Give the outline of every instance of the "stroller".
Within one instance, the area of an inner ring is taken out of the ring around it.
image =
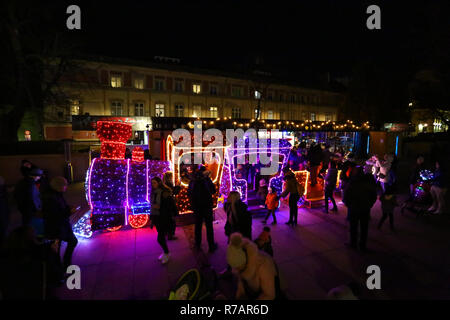
[[[422,170],[420,172],[418,181],[413,185],[413,189],[410,197],[401,208],[402,215],[406,209],[410,210],[418,215],[427,213],[427,208],[432,204],[432,199],[430,191],[431,187],[431,182],[434,178],[433,173],[429,170]]]
[[[207,267],[203,267],[201,270],[194,268],[187,271],[181,276],[170,293],[169,300],[203,300],[212,299],[216,292],[218,279],[215,271],[211,268]]]

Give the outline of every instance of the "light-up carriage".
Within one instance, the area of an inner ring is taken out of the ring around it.
[[[192,211],[188,197],[188,189],[189,183],[196,166],[201,164],[205,166],[207,171],[210,172],[210,177],[216,188],[216,192],[213,196],[213,208],[217,207],[218,202],[223,201],[223,195],[228,194],[230,184],[227,179],[228,172],[224,166],[224,156],[228,147],[223,145],[213,145],[214,138],[206,141],[201,141],[199,146],[195,146],[193,139],[194,136],[189,133],[186,138],[191,140],[186,145],[182,142],[184,137],[181,137],[175,141],[171,135],[168,136],[167,141],[166,156],[170,164],[170,169],[173,173],[173,181],[174,185],[180,186],[180,190],[177,196],[177,203],[178,209],[181,214],[186,213],[191,213]]]
[[[98,121],[97,126],[97,134],[101,142],[101,157],[93,159],[87,173],[85,186],[87,199],[91,210],[75,224],[73,228],[75,233],[81,236],[90,237],[93,231],[106,229],[112,231],[119,229],[123,225],[129,225],[134,228],[140,228],[147,224],[151,210],[149,198],[151,190],[151,179],[156,176],[160,177],[171,168],[168,161],[144,160],[144,151],[139,147],[134,148],[131,159],[125,159],[126,142],[131,136],[131,125],[126,123],[103,121]]]

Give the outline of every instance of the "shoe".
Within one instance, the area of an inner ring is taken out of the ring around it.
[[[334,207],[336,208],[331,209],[331,211],[333,211],[337,212],[338,210],[338,208]]]
[[[297,226],[297,222],[296,221],[292,223],[292,226]]]
[[[215,252],[218,248],[218,247],[217,243],[214,243],[212,247],[211,245],[209,248],[209,253],[211,253]]]
[[[167,264],[170,258],[170,253],[166,254],[164,254],[161,260],[162,265],[163,264]]]
[[[165,254],[163,253],[158,257],[158,261],[159,259],[161,261],[163,258]]]

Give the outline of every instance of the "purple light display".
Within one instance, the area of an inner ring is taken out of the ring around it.
[[[162,178],[163,173],[169,170],[170,164],[168,161],[147,160],[143,162],[138,162],[126,160],[94,159],[88,171],[86,185],[87,198],[90,204],[92,213],[91,222],[93,231],[100,230],[127,224],[127,218],[128,214],[150,214],[150,208],[149,195],[151,191],[151,179],[156,176]]]
[[[282,190],[282,184],[283,182],[281,174],[281,170],[286,164],[288,160],[288,157],[292,147],[288,140],[284,139],[278,139],[278,146],[273,148],[271,146],[271,140],[269,139],[266,144],[260,146],[259,139],[256,146],[251,146],[248,139],[244,139],[243,143],[239,144],[236,140],[233,147],[228,149],[226,163],[229,170],[229,174],[231,185],[230,190],[237,191],[241,194],[241,198],[243,201],[247,201],[248,182],[244,179],[236,178],[237,162],[237,158],[239,157],[251,155],[256,155],[257,163],[259,163],[259,156],[262,154],[269,156],[276,153],[279,157],[279,164],[277,173],[271,176],[269,180],[269,188],[274,188],[279,195]]]

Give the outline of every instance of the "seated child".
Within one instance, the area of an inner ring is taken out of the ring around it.
[[[265,201],[266,206],[268,210],[268,213],[263,221],[264,225],[271,214],[273,218],[273,220],[272,224],[277,224],[275,212],[278,207],[279,202],[279,198],[275,190],[271,188],[268,190],[270,191],[267,195]]]
[[[271,240],[270,228],[268,227],[264,227],[262,232],[255,241],[259,249],[260,250],[265,252],[271,256],[273,257],[272,238]]]

